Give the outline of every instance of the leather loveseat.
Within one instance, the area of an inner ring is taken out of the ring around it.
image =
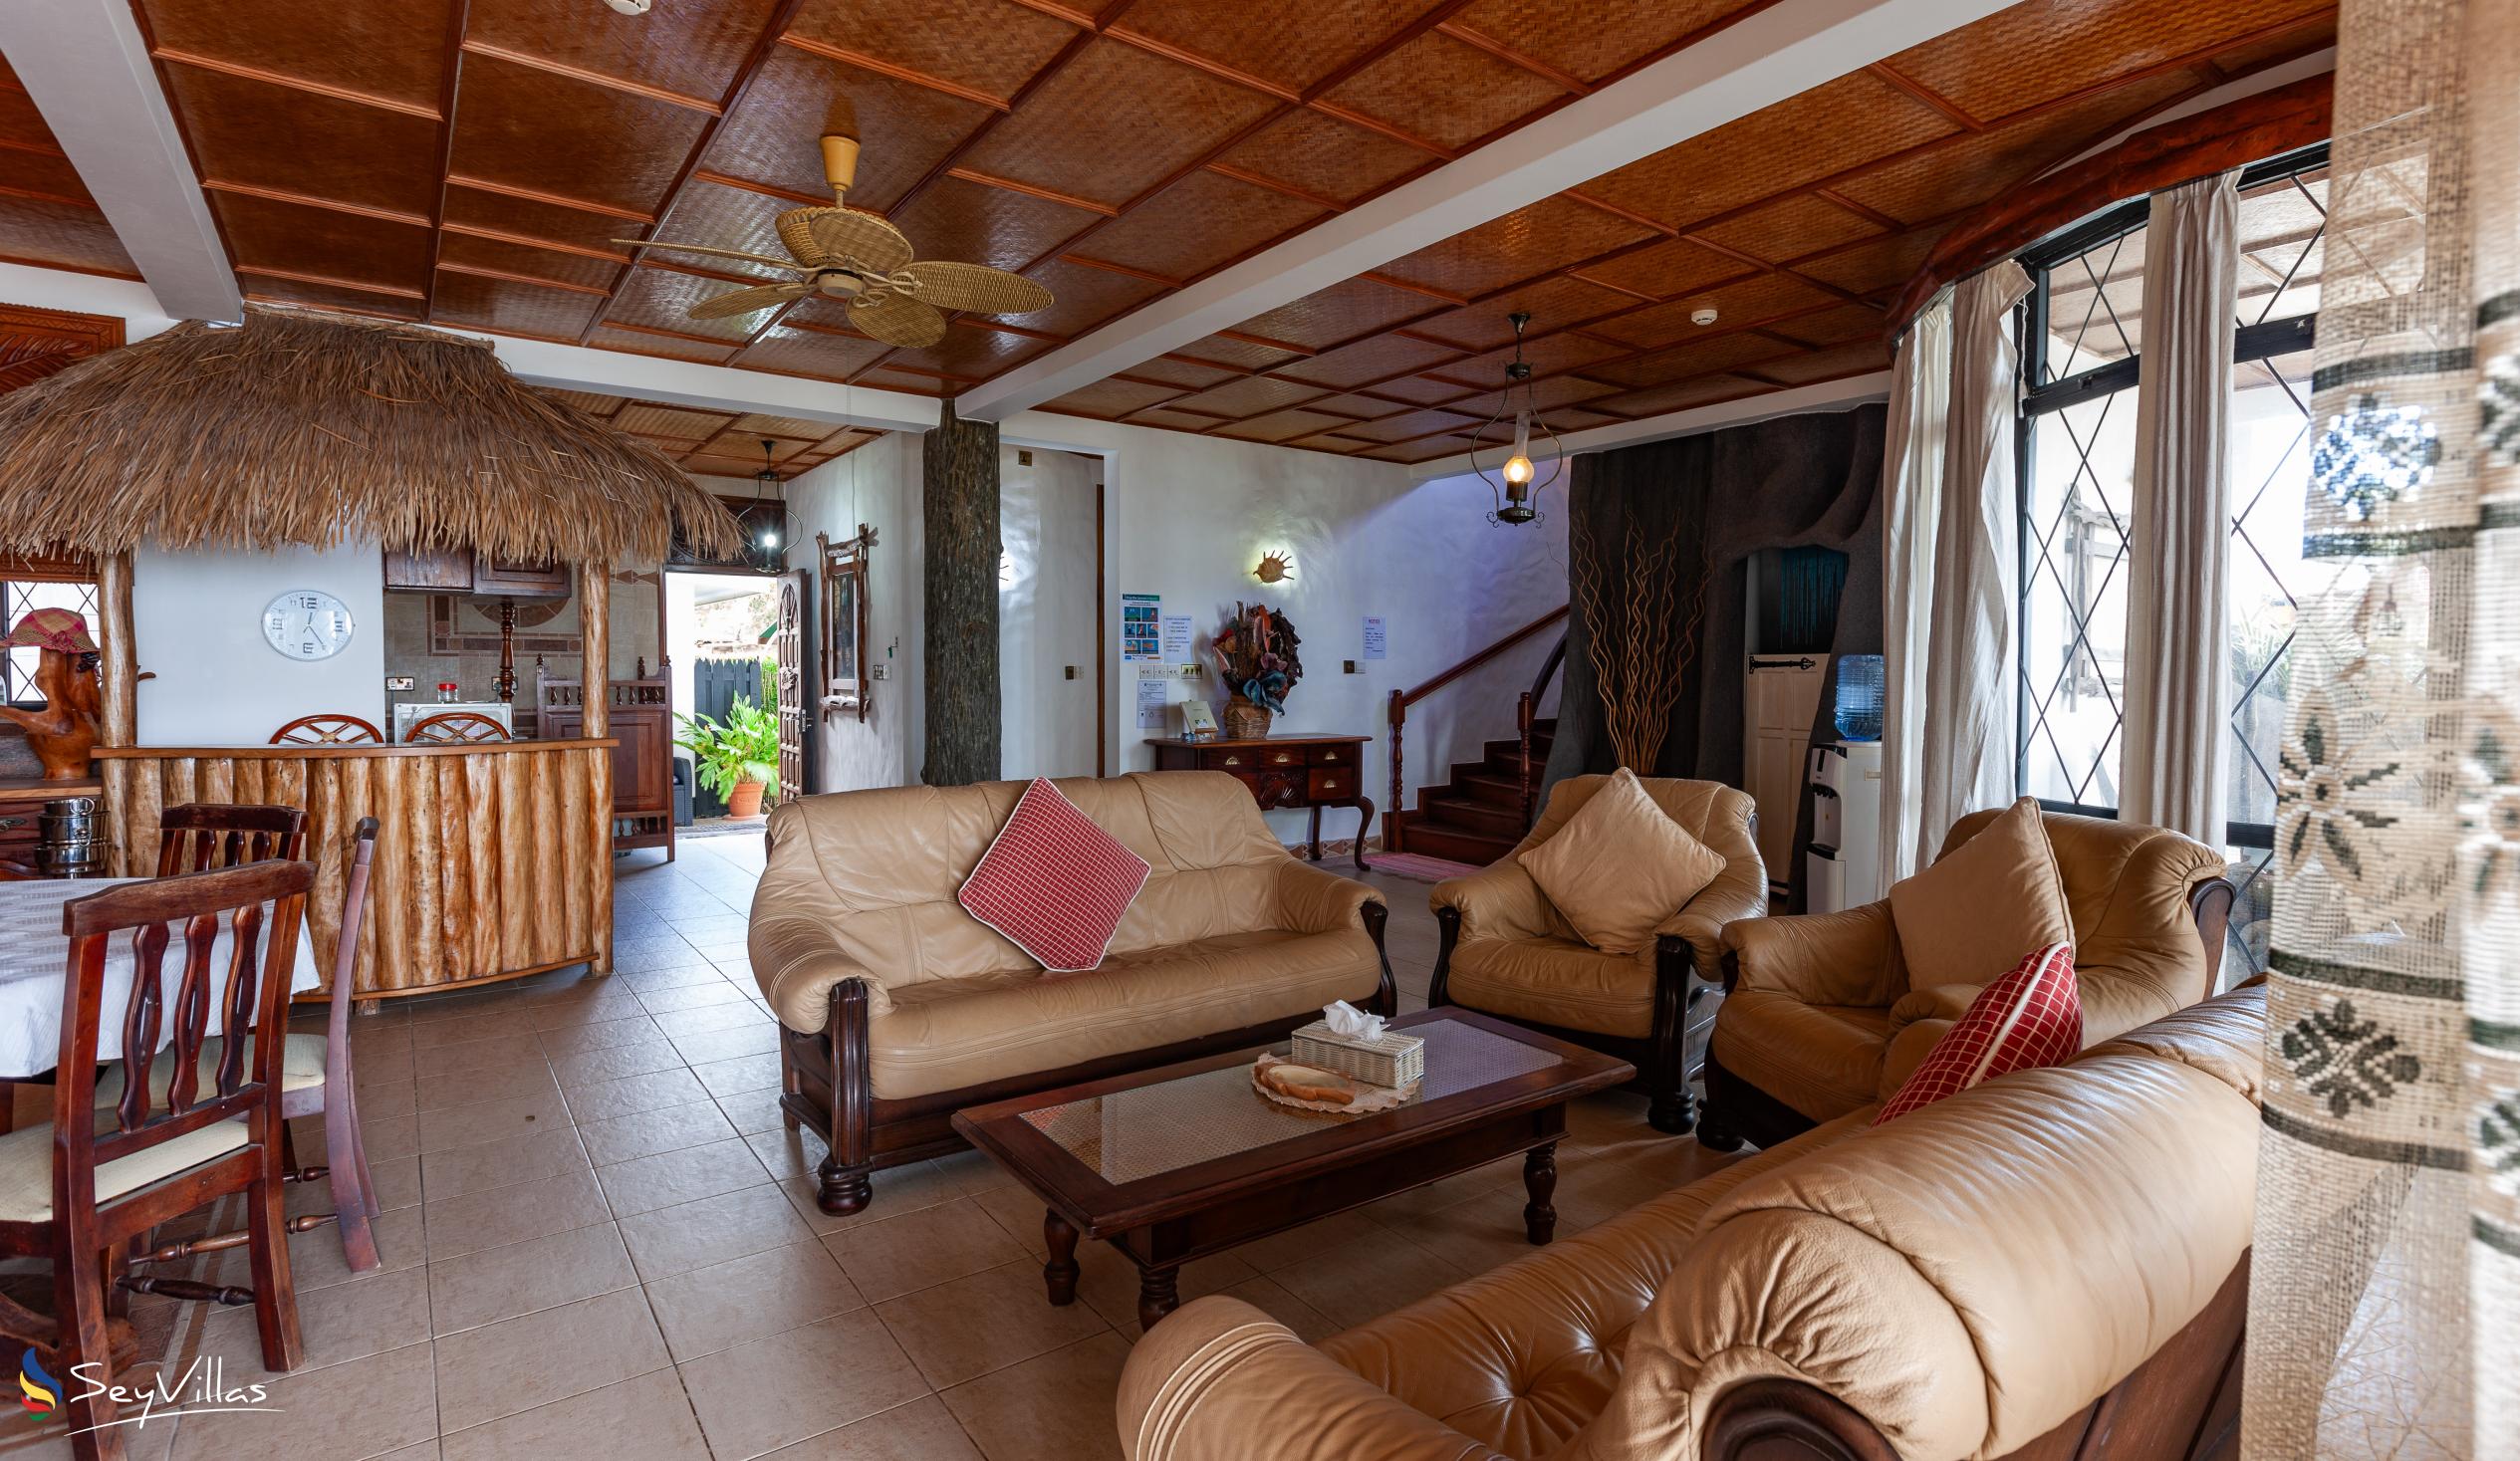
[[[1117,1402],[1120,1441],[1129,1461],[2181,1461],[2233,1442],[2255,1188],[2264,991],[2253,987],[2189,1008],[2087,1051],[2065,1067],[2015,1072],[1875,1128],[1868,1105],[1490,1272],[1311,1346],[1249,1304],[1216,1295],[1186,1305],[1145,1334],[1127,1362]]]
[[[963,1147],[949,1125],[953,1109],[1278,1039],[1336,999],[1393,1014],[1396,993],[1382,947],[1386,907],[1376,889],[1297,860],[1273,838],[1245,785],[1222,772],[1168,772],[1057,781],[1061,794],[1152,867],[1095,971],[1054,976],[960,906],[955,896],[1006,821],[1027,783],[888,789],[810,797],[778,807],[768,822],[766,863],[750,912],[750,963],[782,1032],[783,1114],[790,1128],[811,1125],[831,1146],[820,1170],[820,1206],[833,1213],[857,1212],[872,1198],[871,1172]]]

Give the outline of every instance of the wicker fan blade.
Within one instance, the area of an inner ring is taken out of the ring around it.
[[[883,343],[905,348],[922,348],[939,342],[947,331],[943,314],[925,302],[905,295],[886,293],[871,300],[864,295],[850,301],[847,317],[855,328]]]
[[[792,272],[808,267],[790,259],[780,259],[761,254],[736,250],[658,240],[641,241],[617,239],[611,241],[636,249],[662,249],[679,252],[702,254],[737,259]]]
[[[1050,291],[1034,282],[1001,269],[967,263],[924,261],[909,264],[901,271],[915,280],[917,296],[940,310],[973,312],[989,314],[1023,314],[1049,308],[1055,301]]]
[[[914,253],[908,241],[892,225],[874,215],[842,206],[792,209],[779,215],[776,222],[783,244],[800,260],[814,267],[847,263],[868,274],[889,274],[910,261]]]
[[[810,282],[795,282],[749,287],[709,298],[689,308],[686,313],[689,318],[697,320],[716,319],[750,313],[800,298],[815,291],[816,286]]]

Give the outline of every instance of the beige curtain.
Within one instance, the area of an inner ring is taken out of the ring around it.
[[[2012,625],[2016,609],[2016,500],[2014,434],[2020,384],[2014,309],[2031,288],[2026,272],[2009,260],[1960,282],[1954,290],[1948,420],[1931,588],[1919,802],[1914,862],[1930,863],[1951,824],[1967,812],[2010,802],[2016,785]]]
[[[1884,572],[1885,739],[1880,848],[1883,887],[1915,872],[1922,809],[1925,683],[1930,656],[1929,630],[1950,396],[1952,291],[1940,290],[1909,326],[1895,359],[1886,437]]]
[[[2520,1457],[2520,0],[2343,0],[2313,420],[2314,449],[2277,817],[2278,883],[2242,1448],[2248,1459]]]
[[[2171,829],[2220,847],[2227,817],[2228,558],[2233,513],[2228,452],[2238,261],[2236,172],[2160,191],[2151,198],[2145,242],[2129,581],[2120,816],[2127,821]]]

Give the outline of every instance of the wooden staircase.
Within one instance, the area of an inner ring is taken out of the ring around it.
[[[1480,761],[1453,764],[1448,784],[1421,786],[1417,808],[1401,813],[1403,846],[1408,852],[1478,865],[1494,862],[1512,849],[1528,829],[1530,820],[1523,807],[1525,785],[1537,789],[1550,751],[1556,721],[1550,717],[1532,722],[1528,768],[1521,742],[1513,739],[1487,741]]]

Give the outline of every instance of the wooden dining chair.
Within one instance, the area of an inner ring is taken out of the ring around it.
[[[455,711],[425,717],[412,724],[403,736],[405,745],[440,744],[472,744],[506,742],[513,739],[509,730],[492,717],[475,712]]]
[[[384,744],[384,735],[375,724],[354,714],[327,714],[304,715],[280,727],[270,738],[270,745],[305,745],[312,746]]]
[[[295,860],[304,854],[306,813],[300,809],[280,806],[187,803],[164,809],[159,817],[160,843],[157,875],[163,877],[272,859]]]
[[[0,1138],[0,1254],[50,1259],[60,1328],[57,1376],[89,1362],[110,1366],[109,1288],[255,1307],[263,1364],[283,1372],[301,1362],[302,1346],[283,1216],[281,1095],[289,989],[313,866],[300,860],[271,862],[119,885],[63,905],[69,948],[60,1049],[58,1110],[88,1117],[27,1126]],[[248,1199],[251,1289],[130,1276],[116,1255],[154,1226],[237,1192]],[[112,1391],[76,1385],[60,1394],[80,1461],[120,1461],[126,1452]],[[116,1103],[97,1109],[94,1097],[105,1020],[115,1020],[124,1051],[144,1062],[164,1044],[176,1076],[159,1099],[151,1083],[126,1083]],[[128,949],[135,968],[122,1009],[105,1008],[109,941]],[[199,1061],[214,1009],[228,1038],[204,1082]],[[179,973],[171,1000],[162,989],[169,947],[179,952]]]
[[[333,1212],[290,1220],[290,1232],[304,1232],[328,1222],[338,1223],[348,1265],[355,1272],[373,1271],[380,1262],[372,1223],[381,1213],[367,1159],[356,1103],[350,1026],[355,999],[355,969],[378,822],[367,816],[357,824],[346,864],[344,898],[324,1035],[293,1033],[287,1035],[282,1077],[282,1105],[285,1118],[324,1117],[327,1163],[298,1168],[286,1130],[281,1138],[285,1182],[327,1181],[333,1198]],[[241,1245],[248,1235],[232,1233],[196,1238],[151,1250],[135,1258],[141,1264],[172,1263]],[[172,1051],[162,1052],[150,1068],[151,1098],[163,1100],[176,1066]],[[117,1066],[97,1083],[96,1102],[101,1108],[121,1099],[124,1066]],[[198,1057],[199,1079],[206,1082],[225,1056],[221,1038],[205,1040]]]

